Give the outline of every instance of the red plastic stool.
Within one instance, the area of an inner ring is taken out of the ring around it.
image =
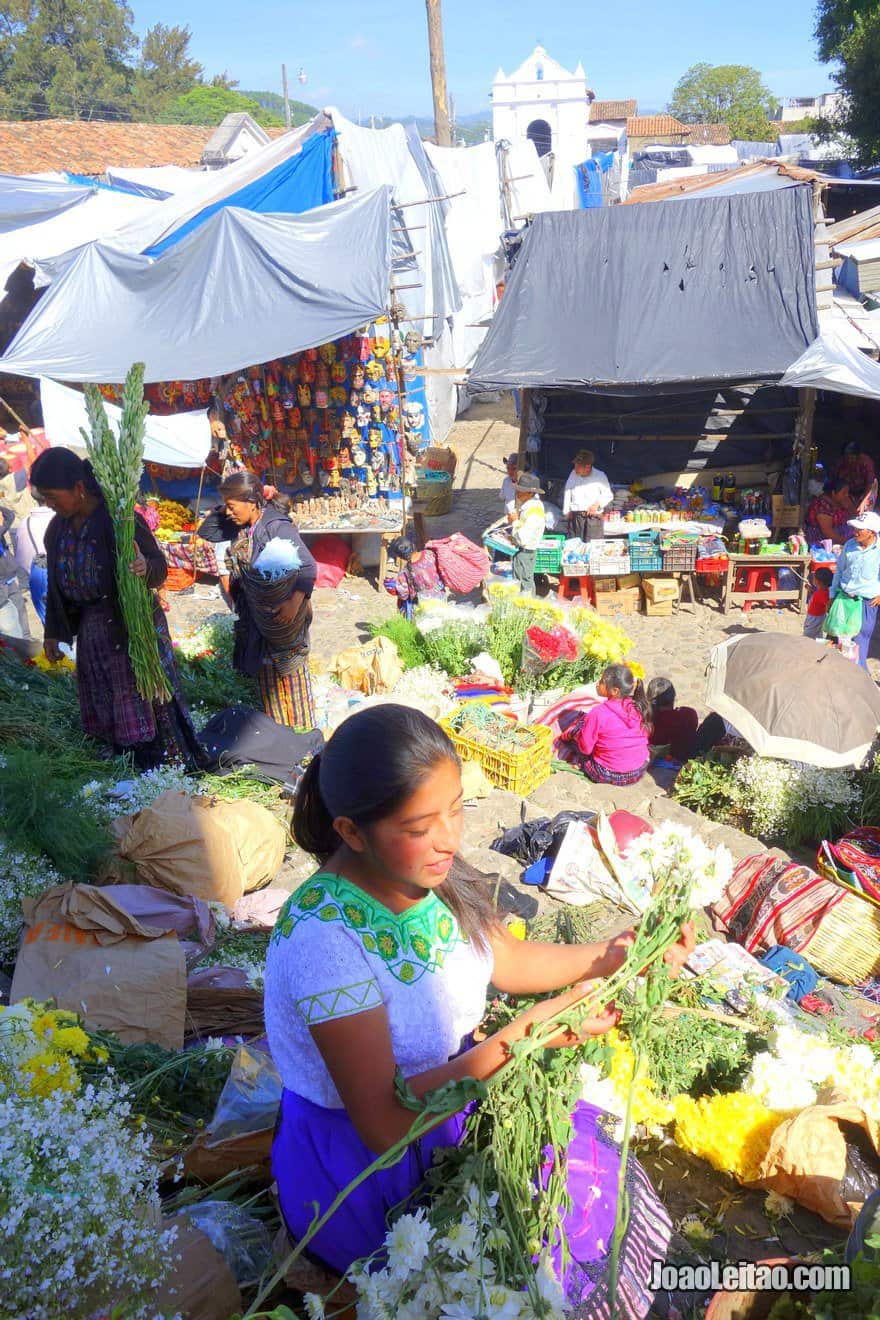
[[[756,565],[737,569],[735,590],[743,590],[742,579],[745,575],[745,591],[749,593],[771,591],[778,588],[777,570]],[[754,601],[745,601],[742,606],[743,612],[749,611]],[[774,598],[767,601],[775,607],[778,603]]]
[[[579,593],[581,602],[584,606],[596,604],[596,596],[593,578],[588,575],[576,577],[560,575],[557,596],[558,600],[569,600]]]

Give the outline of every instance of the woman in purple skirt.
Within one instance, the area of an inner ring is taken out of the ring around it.
[[[205,754],[196,737],[180,688],[167,622],[155,596],[153,614],[161,662],[173,692],[168,702],[146,701],[137,690],[116,583],[116,546],[113,522],[89,463],[64,447],[53,447],[36,458],[29,480],[55,515],[44,533],[48,581],[46,601],[44,648],[48,660],[60,659],[60,643],[77,642],[77,683],[83,732],[106,746],[110,752],[131,752],[139,769],[149,769],[170,760],[193,768],[206,762]],[[129,568],[156,592],[167,577],[167,562],[142,516],[135,513],[135,558]]]
[[[398,1068],[419,1098],[451,1079],[489,1079],[506,1061],[511,1045],[537,1024],[552,1019],[583,993],[580,987],[544,1001],[480,1044],[468,1044],[484,1013],[489,982],[500,991],[531,996],[610,974],[624,962],[627,936],[585,947],[518,942],[500,924],[485,891],[454,868],[462,827],[462,787],[456,749],[440,727],[416,710],[385,704],[349,717],[307,769],[297,797],[293,830],[299,845],[318,859],[322,868],[288,899],[277,920],[267,958],[264,1005],[270,1045],[285,1087],[272,1161],[285,1221],[293,1239],[304,1237],[318,1208],[325,1212],[341,1190],[407,1133],[414,1117],[396,1098],[395,1077]],[[594,1107],[580,1102],[575,1108],[568,1164],[572,1209],[565,1222],[573,1260],[562,1280],[572,1315],[608,1316],[606,1273],[616,1208],[619,1159]],[[460,1114],[434,1130],[392,1167],[367,1178],[310,1241],[307,1253],[339,1274],[382,1247],[390,1213],[421,1184],[435,1148],[456,1144],[464,1127]],[[670,1231],[669,1218],[634,1159],[627,1170],[631,1213],[620,1265],[617,1316],[643,1317],[651,1306],[650,1261],[664,1258]],[[607,1012],[583,1024],[582,1036],[603,1034],[617,1022],[617,1013]],[[693,946],[693,931],[687,927],[667,959],[677,969]]]

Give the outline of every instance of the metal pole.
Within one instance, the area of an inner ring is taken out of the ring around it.
[[[289,101],[286,64],[282,63],[282,77],[283,93],[285,121],[286,129],[290,130],[291,126],[291,113]]]
[[[435,126],[435,137],[438,146],[448,147],[452,145],[447,97],[445,59],[442,30],[442,17],[441,0],[426,0],[428,27],[430,63]]]

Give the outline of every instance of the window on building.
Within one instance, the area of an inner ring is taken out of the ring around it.
[[[544,69],[543,65],[537,65],[536,70],[536,77],[538,81],[543,81],[544,77]]]

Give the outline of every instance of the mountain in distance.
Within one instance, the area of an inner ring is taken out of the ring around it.
[[[283,96],[277,93],[269,91],[258,91],[248,90],[241,94],[255,101],[264,108],[278,115],[283,123],[284,117],[284,103]],[[291,121],[293,126],[298,126],[306,123],[318,113],[318,109],[310,104],[291,98],[289,102],[291,110]]]
[[[491,110],[483,110],[456,117],[456,137],[468,146],[483,142],[487,136],[491,139]],[[392,123],[406,124],[414,120],[420,135],[424,138],[434,137],[434,122],[432,116],[376,116],[372,119],[376,128],[384,127]],[[284,112],[283,96],[275,92],[247,90],[241,94],[250,98],[266,109],[276,114],[283,120]],[[292,125],[297,126],[303,124],[318,113],[318,109],[307,103],[290,99]],[[370,121],[369,116],[361,115],[361,124],[368,125]]]

